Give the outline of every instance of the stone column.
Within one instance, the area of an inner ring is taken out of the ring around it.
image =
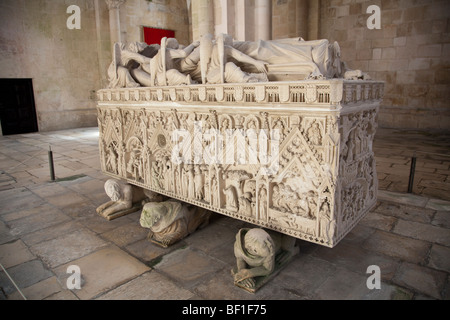
[[[314,40],[318,39],[319,35],[320,15],[320,1],[314,0],[308,0],[308,39],[306,40]]]
[[[296,7],[296,35],[303,38],[305,40],[309,40],[308,37],[308,0],[297,0]]]
[[[246,5],[245,0],[235,0],[235,39],[239,41],[245,41],[246,29],[245,13]]]
[[[271,40],[272,36],[271,10],[272,2],[271,0],[255,0],[255,40]]]
[[[119,8],[126,0],[104,0],[107,4],[109,11],[110,34],[111,42],[113,48],[115,42],[121,42],[121,34]]]
[[[198,40],[202,35],[206,34],[210,34],[214,35],[214,23],[213,0],[197,0],[197,12],[198,30],[198,34],[197,39],[193,40]]]
[[[218,19],[219,21],[215,20],[215,34],[217,35],[221,33],[228,34],[228,2],[229,1],[225,0],[214,1],[214,9],[215,19]]]

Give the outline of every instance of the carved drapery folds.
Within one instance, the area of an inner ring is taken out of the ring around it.
[[[376,117],[382,91],[382,83],[370,81],[313,81],[303,82],[299,81],[279,84],[235,85],[164,87],[100,90],[98,105],[99,140],[102,171],[108,175],[161,194],[298,238],[331,247],[335,246],[376,203],[377,179],[372,144],[377,124]]]

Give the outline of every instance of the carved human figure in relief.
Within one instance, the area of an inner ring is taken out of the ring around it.
[[[331,213],[330,204],[327,198],[326,198],[324,202],[322,204],[320,210],[319,232],[320,236],[324,237],[328,241],[332,241],[334,238],[335,231],[336,225],[336,221],[331,217]]]
[[[331,45],[328,40],[324,39],[319,40],[305,41],[301,38],[289,38],[285,39],[274,40],[242,41],[233,41],[232,46],[238,50],[255,59],[266,62],[267,66],[269,77],[275,80],[283,80],[278,77],[288,74],[293,74],[299,76],[304,75],[309,78],[330,78],[343,76],[343,66],[340,60],[340,48],[336,41]],[[246,68],[243,69],[246,71],[251,71]]]
[[[311,144],[316,146],[321,145],[321,139],[322,141],[319,125],[317,122],[313,122],[311,126],[308,130],[307,132],[307,136]]]
[[[143,168],[141,160],[141,158],[139,150],[132,150],[130,153],[130,158],[127,164],[127,172],[131,174],[132,177],[136,180],[143,178]]]
[[[252,58],[240,51],[232,47],[232,39],[226,35],[220,34],[214,43],[212,35],[208,34],[203,36],[200,41],[200,63],[202,79],[202,83],[235,83],[258,82],[263,82],[268,81],[264,62]],[[242,71],[235,63],[229,60],[236,61],[241,64],[251,64],[256,70],[256,72],[250,73]]]
[[[252,193],[250,192],[246,192],[242,194],[239,199],[239,208],[240,212],[246,216],[251,217],[253,212],[253,208],[254,204],[252,200]]]
[[[236,212],[238,211],[239,207],[237,196],[237,192],[235,187],[231,185],[224,189],[224,191],[226,198],[226,208],[231,211]]]
[[[191,78],[190,73],[184,73],[180,71],[180,60],[186,58],[195,48],[199,46],[199,42],[196,41],[184,48],[180,48],[178,41],[174,38],[161,38],[161,46],[159,52],[150,60],[150,87],[155,85],[160,86],[170,85],[169,86],[195,83]]]
[[[337,42],[330,44],[327,39],[305,41],[301,38],[292,38],[275,40],[241,41],[234,41],[230,35],[220,34],[214,39],[209,33],[186,47],[181,46],[175,38],[163,38],[160,45],[148,45],[144,43],[134,42],[127,45],[123,43],[116,43],[114,47],[113,60],[108,69],[109,88],[194,84],[200,81],[204,84],[258,82],[325,78],[370,79],[368,75],[359,70],[350,70],[345,63],[340,60],[340,49]]]
[[[115,179],[108,179],[105,183],[104,187],[107,195],[109,196],[111,200],[99,206],[96,210],[97,213],[109,220],[113,219],[119,213],[132,208],[134,204],[138,203],[146,199],[147,197],[142,188],[136,187],[131,185],[127,183],[121,183]]]
[[[234,245],[234,252],[236,259],[236,267],[232,271],[234,278],[234,283],[244,288],[253,289],[257,285],[256,277],[268,276],[275,271],[276,265],[282,264],[298,252],[298,247],[295,247],[296,238],[274,232],[268,232],[260,228],[244,228],[239,230]]]
[[[117,164],[117,154],[112,144],[111,143],[108,147],[106,162],[106,170],[113,173],[117,174],[118,167]]]
[[[148,86],[150,85],[150,62],[152,57],[156,55],[160,47],[159,45],[148,45],[145,43],[133,42],[127,45],[123,43],[116,43],[114,46],[113,59],[107,71],[109,83],[108,88],[137,87],[141,85]]]
[[[261,221],[267,221],[267,191],[265,187],[262,187],[259,192],[259,199],[258,203],[259,207],[259,215],[258,219]]]
[[[195,199],[195,178],[194,169],[193,165],[188,165],[187,168],[188,191],[188,197],[192,199]]]
[[[151,165],[151,176],[152,186],[156,188],[163,189],[163,185],[161,183],[162,178],[163,174],[163,169],[162,162],[157,160],[158,161],[154,161]]]
[[[217,178],[215,174],[213,174],[211,180],[211,204],[215,207],[219,207],[218,188],[218,183]]]
[[[199,200],[203,200],[204,196],[204,180],[203,175],[201,171],[199,166],[195,166],[194,171],[194,179],[195,195],[195,199]]]
[[[144,205],[140,219],[141,227],[150,228],[149,239],[158,244],[164,247],[169,246],[182,239],[199,228],[205,226],[209,223],[210,212],[202,208],[185,204],[174,200],[170,200],[162,202],[150,202]]]

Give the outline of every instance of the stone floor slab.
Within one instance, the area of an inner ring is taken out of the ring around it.
[[[22,290],[22,294],[26,297],[27,300],[42,300],[50,296],[62,291],[62,288],[59,282],[55,276],[51,276],[53,277],[48,278],[30,286]],[[23,298],[18,291],[8,296],[8,300],[22,300]]]
[[[420,207],[425,207],[429,200],[430,199],[411,194],[403,193],[396,192],[383,190],[379,190],[378,195],[378,200],[382,201],[386,201],[403,204],[415,206]]]
[[[43,263],[40,260],[36,259],[15,266],[10,268],[6,269],[9,275],[14,281],[21,290],[41,281],[53,276],[53,273],[45,267]],[[17,291],[14,285],[2,270],[0,273],[0,286],[6,295],[10,295]]]
[[[35,231],[31,233],[25,235],[20,238],[29,246],[33,246],[39,243],[61,237],[83,228],[83,225],[79,223],[72,220],[68,220],[70,221],[65,222]]]
[[[58,300],[56,301],[65,300],[80,300],[78,297],[69,290],[63,290],[59,292],[58,292],[47,297],[42,300]]]
[[[9,199],[5,199],[0,201],[0,215],[3,215],[7,213],[20,211],[38,207],[44,205],[45,201],[41,198],[36,195],[27,193],[28,192],[24,192],[19,195]]]
[[[450,212],[450,201],[446,200],[436,199],[430,199],[427,203],[426,208],[441,211],[445,211]],[[446,189],[447,191],[450,189]]]
[[[74,192],[69,192],[67,193],[61,194],[47,197],[46,200],[53,205],[59,208],[74,206],[85,203],[86,202],[86,198]]]
[[[381,280],[388,281],[392,279],[400,263],[396,260],[363,248],[357,245],[349,245],[348,243],[342,242],[332,249],[324,247],[318,248],[313,254],[314,257],[325,260],[336,266],[344,267],[353,272],[364,275],[366,272],[368,267],[372,265],[376,265],[380,268],[381,274]]]
[[[10,231],[9,227],[4,223],[1,220],[0,222],[0,244],[3,244],[17,239],[17,236],[11,234]]]
[[[393,234],[378,230],[370,237],[361,244],[363,248],[395,258],[414,263],[423,263],[427,256],[430,246],[428,242],[413,239]]]
[[[161,271],[166,275],[180,283],[186,288],[192,288],[211,277],[211,275],[224,268],[225,266],[222,262],[214,260],[202,252],[194,251],[189,247],[185,248],[181,248],[164,256],[160,262],[154,266],[154,269]]]
[[[46,184],[37,186],[33,188],[30,188],[31,191],[37,195],[43,198],[63,194],[69,192],[70,190],[65,187],[60,185],[60,184],[53,182],[51,182]]]
[[[429,223],[431,222],[436,211],[431,209],[426,209],[423,207],[417,207],[398,203],[388,202],[382,201],[380,205],[375,208],[374,212],[382,214],[389,217],[396,217],[405,220],[409,221],[413,221],[425,223]]]
[[[450,248],[436,244],[433,244],[433,245],[430,252],[430,257],[429,261],[427,265],[435,269],[444,271],[448,273],[450,273]]]
[[[21,239],[7,244],[0,245],[0,262],[4,268],[9,268],[20,264],[29,261],[33,260],[36,258],[28,249]]]
[[[273,280],[274,284],[278,284],[279,286],[296,293],[299,296],[311,298],[313,292],[319,288],[323,282],[327,280],[329,276],[335,273],[336,267],[331,263],[322,259],[307,255],[303,255],[301,250],[299,255],[294,258]]]
[[[218,224],[216,220],[215,222],[203,228],[196,231],[184,239],[187,244],[195,246],[199,248],[203,251],[207,253],[213,252],[216,248],[221,246],[226,243],[231,247],[232,247],[236,237],[236,235],[239,230],[238,228],[224,228],[222,224]]]
[[[187,245],[182,241],[178,242],[174,244],[167,248],[162,247],[150,241],[146,238],[133,243],[125,247],[127,251],[140,260],[145,262],[146,264],[151,265],[157,262],[163,256],[175,250],[177,250]]]
[[[441,272],[428,268],[409,263],[403,263],[393,281],[399,285],[409,288],[415,291],[422,292],[426,294],[435,299],[442,299],[442,293],[445,283],[447,277],[445,273]]]
[[[6,222],[6,223],[23,218],[36,215],[43,212],[56,211],[54,212],[58,211],[51,205],[46,203],[40,206],[30,208],[30,209],[21,210],[17,211],[13,211],[2,216],[2,220]]]
[[[91,232],[85,229],[79,229],[68,234],[43,242],[38,243],[30,248],[31,251],[38,256],[48,265],[53,268],[79,258],[108,245],[107,243]]]
[[[378,229],[386,231],[390,231],[398,220],[395,217],[383,215],[376,212],[369,212],[360,222],[361,225],[364,225]]]
[[[450,247],[450,229],[434,226],[427,224],[409,221],[399,220],[397,224],[393,230],[393,232],[416,239],[423,240],[444,245]]]
[[[233,278],[229,269],[225,268],[218,272],[212,277],[201,283],[195,287],[194,291],[199,296],[209,300],[237,300],[241,301],[258,300],[263,300],[267,299],[274,300],[280,299],[285,300],[290,300],[294,299],[297,300],[302,298],[294,293],[277,285],[266,285],[261,288],[255,293],[251,293],[234,285]]]
[[[435,215],[432,222],[430,223],[433,225],[450,229],[450,212],[446,211],[437,211]]]
[[[119,246],[126,246],[130,244],[146,238],[148,234],[148,229],[142,227],[136,222],[132,222],[127,224],[120,226],[110,231],[101,234],[103,238],[107,239],[112,242]]]
[[[69,275],[66,268],[70,265],[77,265],[80,269],[82,281],[81,289],[73,289],[72,291],[79,299],[84,300],[91,299],[107,291],[119,286],[132,279],[150,270],[150,268],[118,248],[111,246],[97,251],[59,267],[55,271],[62,284],[65,284]]]
[[[120,217],[116,219],[109,221],[102,217],[95,211],[90,213],[83,219],[79,220],[85,227],[96,233],[101,234],[108,232],[119,227],[130,223],[130,220],[126,219],[126,216]]]
[[[366,286],[367,277],[343,268],[339,268],[328,277],[318,289],[314,291],[313,295],[314,299],[327,300],[337,300],[348,299],[354,295],[355,290],[360,290],[362,286]]]
[[[26,217],[9,222],[10,230],[11,234],[20,236],[39,230],[65,222],[69,221],[71,219],[56,208],[51,208],[51,209],[26,216]]]
[[[377,130],[374,146],[380,188],[377,206],[333,249],[298,240],[300,254],[273,279],[254,295],[234,286],[230,270],[236,263],[233,250],[234,233],[241,228],[249,225],[242,221],[216,214],[210,225],[167,249],[160,248],[143,238],[135,237],[131,225],[139,226],[140,211],[112,221],[107,221],[96,214],[95,207],[109,200],[102,187],[107,178],[100,170],[98,147],[98,128],[85,128],[16,136],[0,137],[0,248],[16,247],[18,255],[9,270],[17,270],[16,276],[25,277],[21,272],[35,272],[33,282],[29,278],[23,291],[32,297],[48,300],[80,299],[117,299],[162,298],[168,296],[191,299],[294,300],[335,297],[339,299],[450,299],[449,246],[438,240],[450,227],[449,202],[437,199],[449,199],[450,170],[418,158],[413,194],[406,194],[411,151],[416,150],[450,154],[448,140],[440,151],[433,137],[424,142],[415,135],[382,129]],[[76,263],[81,264],[82,291],[64,289],[67,266]],[[364,270],[370,263],[381,267],[382,290],[368,291],[365,282],[368,276]],[[50,182],[46,150],[50,142],[53,148],[57,177],[69,178],[63,181]],[[23,242],[37,259],[26,261],[32,256],[21,257],[22,247],[17,244]],[[19,297],[17,292],[6,295],[0,290],[0,299]],[[113,257],[98,254],[107,248],[114,249]],[[35,159],[30,158],[41,144],[45,146]],[[130,266],[135,263],[143,268],[138,271]],[[49,277],[40,276],[44,271],[51,272]],[[4,285],[2,276],[0,272],[0,286]],[[49,271],[47,264],[56,267]]]
[[[155,270],[148,272],[118,287],[99,297],[98,300],[187,300],[196,296],[193,293],[176,285],[170,280],[156,271]]]

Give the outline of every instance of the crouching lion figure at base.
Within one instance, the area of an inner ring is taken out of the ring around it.
[[[249,229],[244,227],[238,232],[234,246],[234,251],[236,259],[237,265],[232,271],[235,285],[253,293],[286,265],[292,257],[298,253],[298,247],[295,246],[296,239],[289,236],[274,232],[268,232],[260,228]]]
[[[140,222],[141,226],[150,229],[148,238],[153,242],[164,247],[167,247],[184,238],[199,228],[206,226],[209,222],[210,212],[204,209],[194,206],[181,203],[177,201],[168,200],[163,202],[151,202],[144,205],[141,215]]]
[[[163,201],[162,197],[155,193],[136,186],[131,185],[127,183],[122,183],[118,180],[114,179],[108,179],[104,186],[106,194],[110,197],[111,200],[97,207],[96,212],[108,220],[112,220],[119,217],[136,211],[142,208],[143,203],[150,201]]]

